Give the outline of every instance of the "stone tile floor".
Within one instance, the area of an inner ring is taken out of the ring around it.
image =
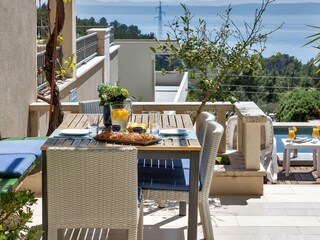
[[[275,185],[266,184],[264,187],[264,195],[259,197],[253,196],[215,196],[210,199],[210,210],[212,217],[212,224],[214,228],[214,234],[215,240],[297,240],[316,240],[320,239],[320,185],[316,184],[310,185],[275,184]],[[186,239],[187,217],[182,217],[178,216],[178,204],[174,202],[167,202],[166,208],[159,209],[155,203],[146,201],[145,205],[144,224],[144,239],[149,240],[178,240]],[[86,232],[87,238],[84,233],[80,234],[78,230],[73,232],[73,237],[69,237],[71,234],[68,235],[68,239],[127,239],[124,231],[115,230],[107,232],[96,238],[91,237],[93,230]],[[41,224],[41,197],[34,211],[34,225]],[[203,239],[201,224],[199,222],[198,233],[198,239]]]

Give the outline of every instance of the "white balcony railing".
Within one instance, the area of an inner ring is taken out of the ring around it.
[[[213,112],[215,113],[217,121],[225,128],[228,114],[236,112],[239,117],[238,145],[238,151],[243,156],[245,163],[245,169],[257,170],[260,169],[260,163],[259,159],[260,153],[260,128],[262,123],[266,122],[266,116],[260,108],[254,102],[241,102],[234,104],[227,102],[217,102],[213,103],[207,103],[203,110]],[[133,102],[133,111],[136,113],[140,113],[143,111],[157,110],[158,111],[174,111],[177,113],[191,113],[197,110],[201,103],[199,102],[180,102],[176,103],[168,102],[163,102],[159,103],[153,102]],[[39,136],[40,116],[43,120],[43,114],[47,114],[50,106],[46,103],[36,102],[30,105],[30,116],[31,120],[30,133],[31,136]],[[72,102],[62,102],[62,110],[66,112],[77,113],[79,112],[79,106],[78,102],[70,103]],[[221,153],[226,152],[226,137],[224,133],[222,138],[219,150]]]

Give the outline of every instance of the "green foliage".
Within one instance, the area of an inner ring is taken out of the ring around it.
[[[87,34],[86,31],[86,30],[91,28],[94,27],[108,27],[108,24],[106,19],[105,18],[101,18],[99,22],[96,22],[94,18],[92,17],[88,19],[84,18],[85,19],[81,19],[77,17],[76,18],[76,24],[77,28],[76,31],[78,36],[83,36]]]
[[[87,34],[86,31],[87,29],[95,27],[104,27],[104,28],[112,26],[114,27],[114,38],[117,39],[154,39],[155,37],[154,33],[142,34],[140,29],[136,25],[132,25],[128,26],[119,22],[115,20],[109,24],[108,23],[107,18],[103,17],[99,20],[97,22],[93,16],[88,19],[85,18],[83,19],[76,17],[76,24],[77,28],[76,32],[78,36],[83,36]],[[47,4],[43,2],[42,6],[37,8],[37,26],[41,26],[45,33],[46,26],[48,26],[48,13]],[[47,34],[43,33],[42,35],[38,34],[38,38],[45,39]],[[65,3],[72,0],[64,0]],[[40,14],[42,19],[42,25],[40,19]]]
[[[95,19],[96,18],[91,17],[90,19],[81,19],[77,17],[76,19],[77,29],[77,34],[81,36],[86,35],[86,30],[93,27],[106,27],[113,26],[114,28],[114,38],[117,39],[154,39],[154,33],[146,34],[142,34],[140,29],[135,25],[132,25],[128,26],[125,24],[119,23],[119,22],[115,20],[109,24],[108,25],[107,19],[103,16],[97,23]]]
[[[282,95],[280,99],[279,105],[276,111],[276,117],[277,121],[294,122],[305,122],[312,119],[320,119],[320,92],[312,88],[308,90],[306,90],[299,88],[287,92]]]
[[[48,4],[44,3],[39,7],[37,9],[37,26],[41,26],[40,17],[41,14],[43,26],[48,26],[48,18],[47,9],[47,5]]]
[[[103,106],[110,103],[111,102],[123,101],[127,98],[129,97],[129,92],[125,89],[118,86],[111,85],[106,83],[99,86],[98,89],[100,101],[100,106]]]
[[[44,3],[39,7],[37,9],[37,40],[48,38],[48,34],[49,30],[47,26],[48,26],[48,12],[47,5],[48,4]]]
[[[218,165],[230,165],[230,160],[228,156],[227,155],[224,155],[216,157],[216,161],[215,164]]]
[[[196,118],[207,101],[214,101],[228,98],[221,89],[222,82],[227,80],[230,73],[236,73],[240,74],[261,68],[261,55],[264,50],[264,44],[267,38],[273,31],[266,33],[262,33],[262,15],[266,9],[267,5],[274,0],[262,1],[261,8],[256,11],[255,17],[252,26],[247,23],[244,24],[245,31],[241,32],[239,27],[231,20],[230,15],[232,8],[230,7],[225,11],[225,15],[221,15],[222,23],[221,27],[214,32],[207,29],[206,21],[198,19],[198,26],[192,27],[192,20],[193,16],[186,6],[182,4],[184,15],[179,18],[175,18],[170,26],[172,32],[167,34],[167,38],[164,43],[157,40],[159,47],[150,51],[160,50],[162,52],[170,55],[169,63],[172,63],[172,59],[179,59],[183,62],[183,66],[177,66],[175,69],[181,72],[188,71],[190,80],[189,93],[191,99],[196,99],[203,102],[194,118]]]
[[[56,78],[59,79],[65,79],[65,75],[67,72],[68,69],[71,74],[74,72],[74,71],[76,67],[75,54],[73,54],[67,59],[63,59],[61,64],[57,58],[57,63],[59,66],[60,67],[55,70],[56,74]]]
[[[241,101],[253,101],[264,111],[268,113],[272,112],[273,113],[281,97],[281,94],[297,87],[305,88],[307,89],[313,87],[319,88],[319,79],[316,66],[313,65],[311,61],[307,64],[303,64],[298,60],[295,57],[278,53],[273,56],[266,58],[262,58],[261,69],[253,71],[245,72],[241,75],[237,74],[229,75],[222,85],[223,90],[231,94]]]
[[[155,70],[157,71],[161,71],[165,73],[167,71],[173,71],[178,67],[182,67],[182,62],[178,59],[174,59],[170,58],[170,55],[164,54],[156,54],[155,57],[156,58],[155,65]],[[150,47],[150,49],[156,51],[153,47]]]
[[[304,45],[303,46],[309,45],[317,42],[320,40],[320,33],[316,33],[314,34],[306,37],[308,38],[312,39]],[[313,63],[316,64],[320,63],[320,53],[318,53],[315,58],[314,57]],[[314,49],[320,50],[320,45],[318,44],[312,47],[316,48]],[[308,26],[314,28],[318,30],[320,29],[320,26]],[[318,69],[317,73],[320,73],[320,69]]]
[[[37,201],[34,196],[34,193],[29,190],[25,190],[21,191],[15,192],[12,191],[0,193],[0,240],[35,240],[41,232],[40,227],[32,228],[32,229],[26,225],[31,222],[32,217],[33,213],[29,206],[34,205]]]
[[[114,38],[117,39],[153,39],[155,38],[154,33],[146,34],[142,34],[140,29],[135,25],[132,25],[128,26],[125,24],[119,23],[118,21],[115,20],[109,24],[114,27]]]

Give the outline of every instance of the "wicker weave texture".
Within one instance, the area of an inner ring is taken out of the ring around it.
[[[220,143],[222,135],[224,130],[221,125],[213,121],[208,121],[205,133],[204,143],[201,154],[200,178],[202,181],[202,186],[201,190],[198,195],[198,202],[201,220],[203,228],[204,234],[205,239],[214,239],[213,235],[213,231],[211,221],[208,198],[213,174],[215,161]],[[189,199],[189,192],[179,191],[153,190],[154,189],[143,189],[143,195],[144,199],[157,200],[165,200],[188,201]]]
[[[197,137],[201,145],[202,146],[203,146],[203,142],[204,140],[207,123],[207,121],[214,121],[215,119],[214,115],[208,112],[202,111],[197,119],[196,124],[196,131]]]
[[[127,147],[129,148],[95,149],[49,148],[47,152],[47,183],[48,205],[48,224],[49,228],[48,239],[56,239],[56,233],[58,228],[95,228],[128,229],[131,239],[136,239],[137,235],[138,214],[137,207],[137,168],[136,164],[137,152],[135,148]]]
[[[91,100],[87,101],[80,101],[79,104],[79,112],[82,113],[88,113],[92,114],[96,113],[101,114],[103,113],[103,107],[101,106],[99,106],[100,100]]]

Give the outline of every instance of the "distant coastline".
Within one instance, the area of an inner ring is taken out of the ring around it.
[[[282,29],[273,34],[271,38],[267,41],[267,49],[265,53],[266,58],[278,52],[291,55],[305,63],[316,55],[319,52],[311,46],[301,47],[308,41],[306,37],[317,33],[317,29],[308,27],[307,25],[320,26],[320,3],[307,3],[287,4],[280,3],[276,4],[270,4],[263,18],[263,23],[266,32],[276,28],[284,22],[285,24]],[[156,10],[157,4],[145,6],[139,5],[129,6],[113,4],[93,5],[87,5],[77,4],[76,8],[77,14],[80,19],[94,17],[97,22],[101,17],[105,17],[109,23],[115,20],[126,25],[136,25],[144,34],[155,33],[157,38],[164,39],[166,32],[170,31],[166,25],[173,20],[175,16],[181,16],[183,12],[181,5],[166,5],[162,4],[162,9],[165,13],[161,25],[164,30],[160,31],[164,34],[160,37],[159,24],[156,20],[157,14]],[[199,18],[205,19],[209,28],[213,30],[220,27],[219,21],[221,21],[217,14],[224,14],[228,6],[204,6],[186,5],[194,16],[195,21]],[[256,9],[260,7],[260,4],[233,4],[231,16],[237,24],[242,25],[244,21],[249,22],[252,20]]]
[[[297,14],[299,15],[308,13],[311,14],[319,14],[320,3],[309,2],[305,3],[274,3],[269,5],[267,12],[275,14],[283,14],[284,12],[287,14]],[[84,7],[88,8],[93,7],[122,7],[127,8],[129,5],[132,8],[148,7],[154,10],[158,5],[158,3],[148,4],[144,5],[140,4],[131,4],[129,3],[124,5],[123,3],[116,4],[116,3],[109,4],[109,3],[99,4],[77,4],[78,7]],[[256,9],[260,7],[260,4],[238,4],[234,3],[236,4],[231,4],[232,8],[242,14],[252,13],[252,9]],[[217,6],[211,5],[191,5],[187,4],[185,5],[191,9],[200,9],[204,10],[207,9],[208,11],[213,10],[219,11],[224,11],[229,5],[221,5]],[[169,10],[173,8],[180,7],[180,4],[173,4],[167,5],[169,4],[162,3],[162,7],[169,9]],[[130,11],[130,9],[126,10]]]

